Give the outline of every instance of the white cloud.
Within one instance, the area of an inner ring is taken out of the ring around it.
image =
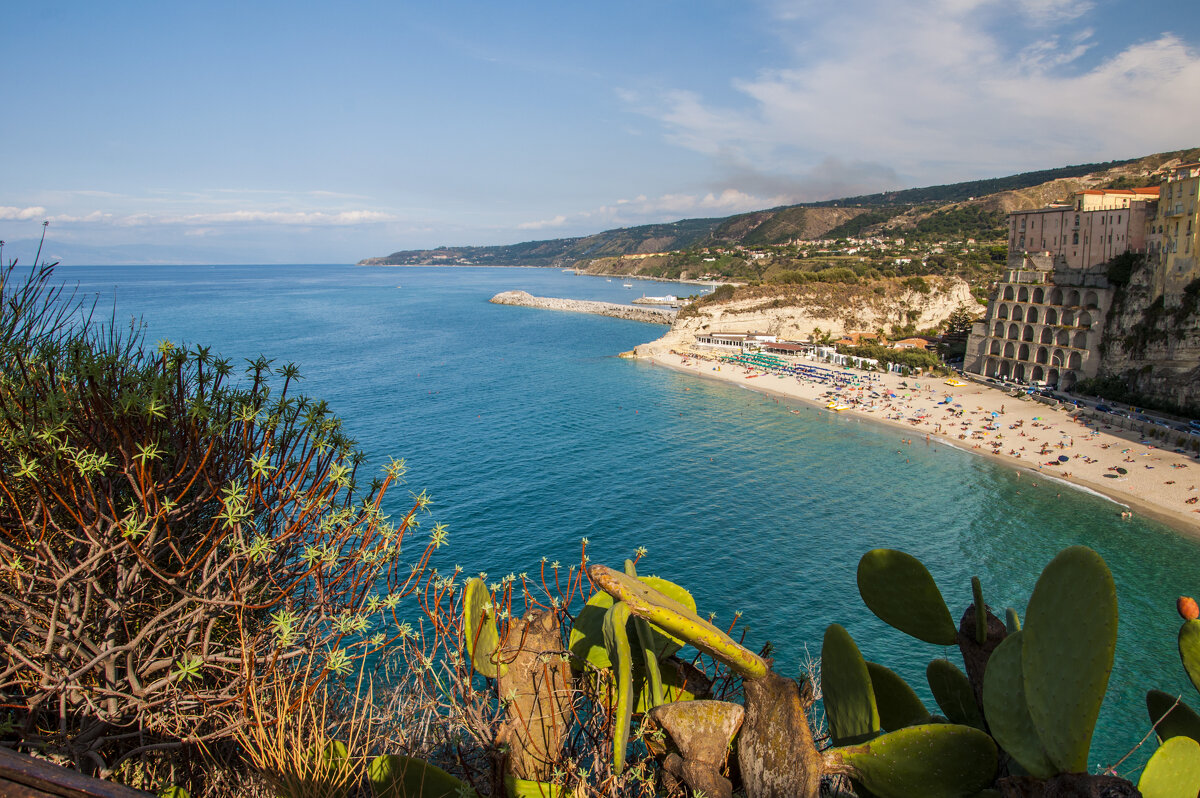
[[[71,224],[104,224],[121,227],[168,226],[206,227],[216,225],[233,225],[256,224],[287,226],[353,226],[397,221],[398,217],[392,214],[368,210],[358,210],[334,212],[316,211],[282,211],[239,210],[233,211],[185,214],[160,214],[144,212],[119,215],[98,211],[82,215],[59,215],[50,217],[51,221]],[[2,214],[4,209],[0,207],[0,218],[5,218]]]
[[[567,217],[561,214],[549,219],[521,223],[517,225],[517,229],[526,230],[537,230],[549,228],[561,227],[567,223]]]
[[[846,0],[835,7],[809,0],[776,3],[776,30],[792,49],[786,63],[732,83],[739,99],[721,105],[695,92],[672,90],[653,98],[624,91],[621,99],[641,113],[661,121],[667,140],[710,157],[730,177],[722,184],[741,189],[740,174],[751,173],[791,185],[790,196],[816,199],[812,173],[831,156],[894,167],[907,183],[942,182],[1091,160],[1130,156],[1194,145],[1194,131],[1200,128],[1200,104],[1182,99],[1200,96],[1200,52],[1171,33],[1097,57],[1085,19],[1093,4],[1076,0],[1019,0],[1014,7],[997,0]],[[1022,41],[1020,26],[1001,35],[991,27],[1001,15],[1015,12],[1026,27],[1039,33]],[[893,175],[880,174],[876,190],[896,187]],[[839,196],[840,186],[827,184],[825,197]]]
[[[40,206],[32,206],[23,208],[8,206],[0,206],[0,220],[9,221],[26,221],[45,217],[46,209]]]

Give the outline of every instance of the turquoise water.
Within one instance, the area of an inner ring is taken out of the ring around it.
[[[142,316],[151,340],[200,342],[231,358],[267,357],[301,364],[304,392],[326,398],[376,464],[391,456],[408,459],[411,486],[435,497],[432,520],[448,523],[451,543],[440,564],[496,574],[535,570],[541,556],[577,562],[580,538],[588,537],[591,559],[617,566],[640,545],[650,549],[642,572],[656,572],[692,589],[701,608],[726,622],[741,609],[752,648],[772,641],[779,671],[794,676],[807,651],[816,657],[825,625],[840,622],[855,636],[866,657],[895,667],[934,706],[924,684],[924,665],[936,655],[957,659],[957,652],[913,641],[877,621],[856,596],[855,569],[862,552],[879,545],[903,549],[923,559],[935,576],[957,618],[970,600],[970,576],[980,575],[989,605],[1023,607],[1039,571],[1059,549],[1079,542],[1103,554],[1116,577],[1122,614],[1116,669],[1093,749],[1095,764],[1112,764],[1146,733],[1144,690],[1155,686],[1200,703],[1177,661],[1175,596],[1196,593],[1200,544],[1152,521],[1122,522],[1116,504],[1043,479],[1038,484],[981,458],[941,445],[901,445],[898,431],[813,408],[791,407],[766,396],[614,356],[660,335],[664,328],[616,319],[488,304],[493,293],[516,288],[543,295],[627,302],[637,295],[681,292],[678,285],[635,281],[631,291],[619,281],[531,269],[360,268],[346,266],[198,267],[61,267],[60,275],[110,308],[115,294],[117,320]]]

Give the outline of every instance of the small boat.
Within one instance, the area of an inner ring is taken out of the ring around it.
[[[633,287],[632,284],[631,284],[626,283],[622,284],[624,288],[631,288]]]

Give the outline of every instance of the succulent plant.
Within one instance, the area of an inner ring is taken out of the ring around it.
[[[918,559],[904,552],[890,549],[875,549],[866,553],[860,560],[857,573],[857,581],[861,597],[871,611],[886,623],[903,632],[926,642],[938,645],[954,645],[957,641],[957,629],[940,591],[929,572]]]
[[[839,624],[831,624],[825,631],[821,655],[821,682],[826,714],[834,746],[862,743],[878,735],[880,731],[880,717],[867,664],[849,633]]]
[[[616,602],[605,615],[604,634],[610,660],[613,664],[616,696],[613,739],[614,751],[613,762],[614,772],[619,774],[623,771],[629,738],[632,709],[632,653],[627,632],[627,625],[630,617],[629,608],[624,602]]]
[[[1200,619],[1185,620],[1180,629],[1178,636],[1178,648],[1183,666],[1193,685],[1200,691]]]
[[[949,722],[981,729],[985,728],[984,719],[976,702],[973,689],[967,676],[956,665],[945,659],[934,659],[928,665],[926,671],[927,681],[936,702]]]
[[[1058,771],[1047,755],[1038,736],[1025,699],[1024,674],[1022,668],[1022,643],[1024,632],[1018,631],[1008,636],[992,654],[984,679],[984,708],[991,733],[999,745],[1028,773],[1038,778],[1049,778]]]
[[[1200,715],[1179,698],[1159,690],[1153,689],[1147,692],[1146,701],[1151,724],[1155,727],[1156,733],[1161,742],[1176,736],[1187,736],[1200,742]]]
[[[930,714],[913,689],[902,677],[883,665],[868,661],[866,663],[878,712],[880,728],[886,731],[892,731],[909,726],[922,724],[930,722]]]
[[[465,783],[435,766],[420,759],[393,754],[379,756],[372,760],[367,767],[367,778],[375,798],[460,798],[477,795]]]
[[[862,744],[837,748],[827,754],[834,768],[851,776],[879,798],[958,798],[976,794],[992,783],[997,770],[998,752],[992,738],[978,729],[950,724],[929,724],[909,727],[882,735]]]
[[[508,666],[496,658],[500,643],[492,594],[481,579],[473,578],[465,584],[463,602],[464,640],[471,662],[478,673],[488,678],[496,678],[505,674]]]
[[[1162,743],[1146,765],[1138,784],[1138,788],[1144,798],[1194,798],[1200,790],[1200,743],[1186,736],[1175,736]]]
[[[1200,617],[1200,607],[1194,598],[1186,596],[1180,596],[1177,600],[1177,611],[1184,620],[1195,620]]]

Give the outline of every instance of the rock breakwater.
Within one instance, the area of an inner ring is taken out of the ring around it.
[[[493,296],[490,301],[496,304],[520,306],[554,310],[595,314],[642,322],[669,325],[674,321],[676,314],[675,310],[636,307],[606,302],[534,296],[524,291],[506,291]]]

